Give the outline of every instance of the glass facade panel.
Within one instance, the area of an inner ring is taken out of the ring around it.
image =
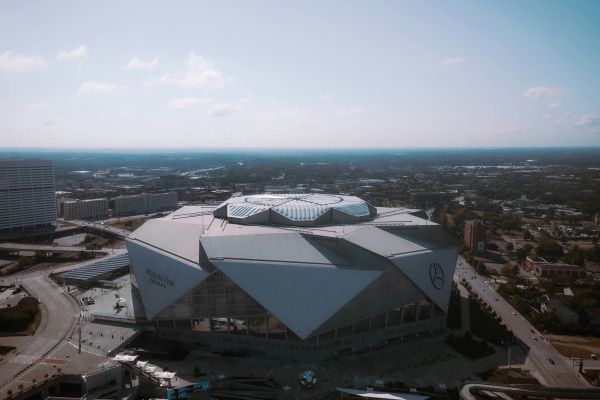
[[[371,320],[371,330],[376,330],[385,328],[386,320],[386,313],[385,313],[374,316]]]
[[[284,340],[286,337],[286,332],[287,328],[283,323],[274,316],[268,316],[268,337],[274,339],[280,339]]]
[[[335,331],[333,330],[320,334],[319,337],[319,344],[332,341],[335,339]]]
[[[403,309],[400,308],[389,311],[388,316],[388,328],[389,326],[393,326],[400,325],[402,322],[402,310]]]
[[[303,342],[303,340],[298,337],[294,332],[289,329],[287,329],[287,338],[288,342]]]
[[[419,321],[423,320],[427,320],[431,318],[431,314],[432,310],[431,309],[431,305],[428,301],[424,300],[419,303],[418,310],[418,319]]]
[[[347,325],[349,326],[342,327],[337,329],[337,334],[336,332],[337,338],[348,337],[346,336],[351,336],[353,331],[353,326],[351,325]]]
[[[354,332],[355,334],[369,331],[370,322],[369,319],[365,319],[356,323],[354,327]]]
[[[417,308],[413,303],[413,305],[409,305],[404,307],[404,311],[403,324],[416,322],[416,318]]]
[[[236,317],[231,317],[229,321],[230,325],[230,331],[228,331],[232,334],[241,335],[246,335],[248,334],[247,323],[246,317],[240,316]]]
[[[210,320],[206,318],[202,318],[204,319],[193,319],[192,322],[192,329],[196,331],[203,332],[210,332]]]
[[[211,318],[211,332],[220,333],[228,333],[229,329],[228,327],[229,323],[228,318],[226,317],[213,317],[215,318]]]
[[[267,316],[252,316],[248,318],[248,328],[250,336],[256,336],[267,337]]]

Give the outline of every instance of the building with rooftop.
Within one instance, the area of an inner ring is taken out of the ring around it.
[[[78,200],[70,201],[65,201],[63,204],[63,216],[65,220],[91,220],[104,219],[108,217],[108,200],[105,198],[101,198],[97,199]]]
[[[464,228],[464,242],[473,253],[479,254],[483,254],[485,251],[485,223],[481,220],[466,220]]]
[[[131,215],[147,214],[150,213],[175,210],[177,206],[178,197],[176,192],[169,192],[165,193],[143,193],[135,195],[129,195],[116,197],[112,199],[113,205],[113,217],[119,217]]]
[[[5,159],[0,161],[0,231],[10,231],[40,228],[49,228],[56,222],[57,216],[55,193],[55,184],[53,161],[28,159]]]
[[[549,278],[562,277],[572,279],[585,278],[586,274],[586,270],[583,267],[576,265],[561,263],[553,263],[544,262],[540,263],[536,263],[533,268],[533,272],[537,277],[544,278]]]
[[[186,206],[165,217],[149,220],[126,239],[131,265],[131,280],[134,293],[142,304],[146,319],[154,321],[158,337],[203,345],[216,352],[231,352],[291,359],[319,359],[376,348],[425,335],[443,332],[446,327],[446,316],[459,243],[439,225],[413,215],[416,210],[397,208],[377,208],[354,196],[322,194],[265,194],[234,197],[216,207]]]

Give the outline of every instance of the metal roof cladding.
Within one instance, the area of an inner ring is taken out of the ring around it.
[[[376,215],[376,209],[364,200],[354,196],[331,194],[284,194],[267,194],[243,196],[232,198],[222,204],[214,212],[215,217],[227,219],[231,222],[241,224],[257,224],[274,223],[280,225],[324,225],[334,223],[350,223],[368,220]]]

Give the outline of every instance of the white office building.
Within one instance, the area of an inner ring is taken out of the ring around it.
[[[27,229],[49,227],[56,221],[57,215],[55,192],[54,167],[52,161],[28,159],[5,159],[0,161],[0,231],[11,231]]]
[[[121,196],[114,198],[113,216],[117,217],[150,213],[163,211],[174,210],[177,208],[177,193],[173,192],[169,192],[167,193],[155,193],[151,194],[145,193],[135,195]]]
[[[64,220],[72,220],[76,219],[81,220],[87,220],[104,219],[108,217],[108,200],[105,198],[98,198],[100,199],[77,200],[64,202],[63,209],[64,207]]]

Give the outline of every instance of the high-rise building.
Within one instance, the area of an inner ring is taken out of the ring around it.
[[[471,251],[475,253],[480,254],[484,253],[485,249],[485,226],[483,220],[465,220],[464,241]]]
[[[52,161],[28,159],[5,159],[0,161],[0,231],[11,231],[49,227],[56,222],[57,214],[55,194],[55,188],[54,169]]]
[[[97,219],[103,219],[108,217],[108,200],[105,198],[101,198],[97,199],[79,200],[65,202],[63,206],[64,208],[64,219],[67,220],[80,219],[84,220],[88,219],[92,220]]]

